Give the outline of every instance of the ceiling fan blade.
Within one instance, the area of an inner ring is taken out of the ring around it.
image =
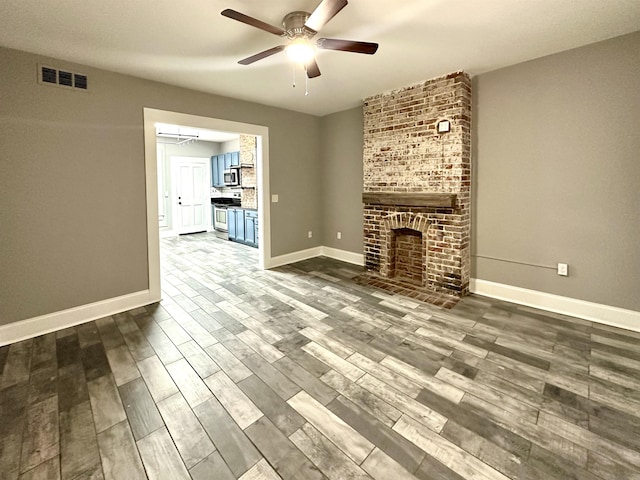
[[[305,23],[305,26],[317,32],[342,9],[348,4],[348,0],[322,0],[321,2],[310,16]]]
[[[280,45],[267,50],[261,52],[254,55],[241,60],[237,63],[244,65],[248,65],[265,58],[280,52],[285,49],[285,45]]]
[[[221,12],[221,15],[260,29],[266,31],[275,35],[281,36],[285,34],[285,31],[281,28],[268,24],[259,20],[236,11],[231,9],[226,9]]]
[[[312,59],[307,63],[306,68],[306,73],[308,78],[315,78],[321,75],[318,65],[315,59]]]
[[[365,42],[348,40],[325,38],[320,38],[317,42],[318,48],[325,49],[342,51],[372,55],[378,50],[378,43]]]

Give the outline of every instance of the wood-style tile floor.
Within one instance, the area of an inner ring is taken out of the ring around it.
[[[475,296],[466,298],[448,311],[358,285],[351,279],[361,273],[357,267],[326,259],[315,259],[271,271],[257,269],[257,250],[216,239],[211,233],[163,240],[163,302],[0,348],[0,475],[2,479],[183,479],[409,479],[640,479],[640,334]]]

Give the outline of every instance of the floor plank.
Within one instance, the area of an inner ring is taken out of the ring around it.
[[[101,457],[105,480],[117,480],[125,478],[133,480],[143,480],[147,478],[130,428],[128,422],[123,421],[108,428],[98,434],[97,438]]]
[[[135,439],[139,440],[165,425],[153,400],[143,380],[139,378],[119,387],[119,392]]]
[[[305,423],[301,428],[297,430],[290,436],[290,440],[313,462],[326,477],[332,480],[352,479],[357,480],[366,480],[370,478],[368,474],[361,469],[357,464],[309,423]]]
[[[241,476],[261,458],[260,454],[239,426],[233,420],[223,407],[214,397],[195,407],[194,411],[205,430],[214,443],[225,462],[236,477]]]
[[[116,385],[111,375],[105,375],[94,380],[88,383],[88,387],[90,399],[96,432],[99,433],[108,428],[126,419],[126,414]]]
[[[260,418],[263,414],[255,405],[224,372],[219,372],[205,379],[205,383],[228,412],[241,429],[244,429]]]
[[[311,397],[307,392],[301,392],[287,402],[295,409],[310,423],[334,443],[355,462],[359,465],[364,460],[375,446],[346,423]]]
[[[178,452],[166,428],[163,427],[136,442],[147,474],[150,479],[164,479],[168,480],[173,479],[177,480],[181,479],[190,480],[190,475],[182,462]]]
[[[213,444],[202,427],[195,415],[183,397],[179,392],[165,399],[158,403],[158,408],[163,418],[169,432],[187,468],[191,468],[211,454],[215,449]]]
[[[102,478],[102,470],[95,429],[93,424],[90,403],[86,401],[60,413],[60,466],[62,479],[73,479],[78,477],[91,478]]]

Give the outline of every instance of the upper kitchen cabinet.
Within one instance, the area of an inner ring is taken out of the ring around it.
[[[218,176],[219,182],[217,186],[220,187],[224,187],[224,170],[226,170],[225,163],[225,154],[221,154],[217,156],[216,168],[218,169]]]
[[[229,152],[222,154],[211,156],[211,167],[212,187],[224,187],[224,171],[229,169],[233,166],[239,166],[239,150],[234,152]]]
[[[216,187],[220,185],[220,177],[219,170],[217,167],[217,161],[218,155],[214,155],[212,156],[211,157],[211,185],[212,187]]]

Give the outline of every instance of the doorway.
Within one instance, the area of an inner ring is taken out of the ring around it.
[[[145,165],[146,183],[148,256],[149,272],[149,287],[150,295],[155,302],[161,299],[160,276],[160,237],[158,225],[158,201],[159,195],[158,182],[156,134],[155,125],[159,123],[188,126],[194,128],[236,133],[255,136],[257,145],[256,156],[258,195],[258,218],[260,223],[258,249],[259,267],[264,269],[271,263],[270,230],[269,179],[268,131],[267,127],[181,113],[144,108]]]

